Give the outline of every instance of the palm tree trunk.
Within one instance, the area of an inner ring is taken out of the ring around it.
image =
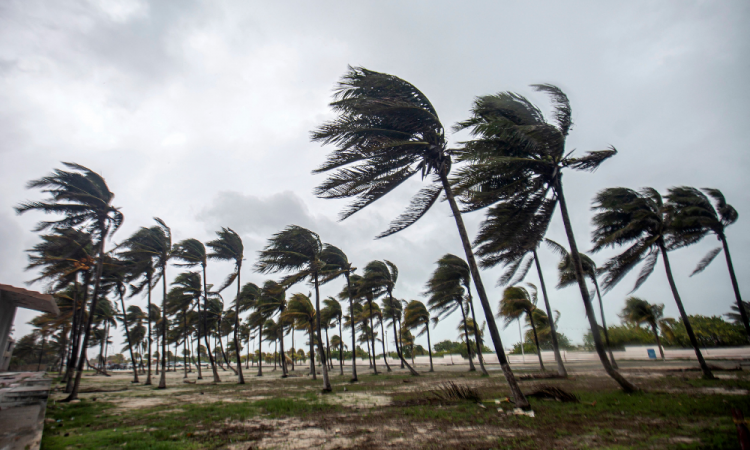
[[[558,374],[563,377],[567,377],[567,372],[564,366],[562,358],[560,353],[556,330],[556,327],[547,293],[546,287],[537,254],[536,247],[533,251],[533,255],[539,279],[546,310],[550,325],[550,332],[555,358],[557,364]]]
[[[331,362],[331,358],[330,345],[329,338],[328,327],[325,328],[326,346],[326,354],[327,360],[329,367],[329,369],[333,370],[333,366]]]
[[[325,350],[323,347],[321,330],[320,303],[319,284],[317,271],[314,275],[314,280],[316,295],[316,316],[317,328],[318,348],[321,354],[321,362],[323,373],[323,379],[324,383],[323,392],[331,392],[332,389],[329,378]]]
[[[120,295],[121,305],[123,309],[123,323],[125,328],[126,334],[126,338],[132,363],[133,363],[133,372],[134,378],[133,383],[139,383],[139,380],[137,372],[132,344],[128,326],[124,301],[122,293]]]
[[[478,358],[480,365],[481,370],[483,375],[489,376],[484,364],[481,347],[482,347],[482,342],[481,338],[479,334],[478,322],[476,320],[472,297],[468,286],[466,286],[467,291],[468,295],[468,301],[474,324],[474,332]]]
[[[598,330],[598,326],[595,319],[595,314],[590,299],[588,290],[586,285],[581,261],[570,221],[565,199],[562,188],[562,184],[558,174],[555,187],[555,191],[559,199],[561,212],[566,233],[570,247],[570,253],[573,260],[577,280],[582,297],[587,317],[589,321],[596,351],[605,370],[622,388],[627,393],[638,391],[638,388],[623,377],[611,364],[604,350]]]
[[[69,369],[67,374],[66,372],[66,384],[65,393],[71,393],[73,389],[75,370],[76,369],[80,352],[81,342],[81,337],[84,332],[86,323],[85,318],[85,306],[88,300],[88,296],[90,280],[90,274],[86,273],[84,275],[83,290],[83,295],[81,300],[78,305],[78,310],[73,312],[77,315],[77,323],[74,332],[74,339],[72,344],[71,357],[69,363]]]
[[[46,336],[42,333],[42,343],[39,355],[38,363],[36,371],[40,371],[42,361],[44,353],[44,349]]]
[[[263,376],[262,369],[262,334],[263,326],[262,319],[258,321],[260,322],[258,333],[259,344],[258,357],[258,372],[256,376],[260,377]]]
[[[315,339],[314,334],[313,323],[311,320],[310,325],[309,336],[309,340],[310,370],[313,380],[317,379],[315,366],[314,347],[314,341]]]
[[[183,311],[184,333],[183,354],[184,374],[183,379],[188,378],[188,364],[187,345],[188,341],[187,322],[187,311]]]
[[[429,320],[425,325],[427,333],[428,345],[428,349],[430,361],[430,368],[429,372],[434,372],[432,354],[431,348],[431,344],[429,328]]]
[[[197,298],[198,316],[198,323],[196,327],[196,340],[195,344],[196,350],[198,376],[197,379],[200,380],[202,379],[201,354],[200,348],[201,342],[201,337],[202,315],[200,303],[200,297]]]
[[[377,375],[378,373],[376,365],[375,348],[374,327],[373,320],[372,299],[368,298],[369,315],[370,329],[370,337],[372,344],[371,348],[372,350],[372,357],[371,362],[374,370],[374,374]],[[369,347],[369,342],[368,345]]]
[[[284,330],[283,325],[280,324],[279,329],[280,327],[280,337],[279,335],[281,353],[280,354],[282,370],[282,378],[287,378],[288,374],[285,355],[284,342],[283,343],[284,337]],[[280,320],[281,322],[281,317]]]
[[[204,305],[202,317],[201,316],[204,333],[204,339],[212,370],[214,383],[218,383],[221,382],[216,365],[215,361],[209,342],[209,334],[207,324],[207,315],[208,311],[207,296],[206,266],[202,264],[203,278],[203,289]]]
[[[660,339],[658,333],[658,331],[655,323],[652,323],[651,326],[656,339],[662,361],[664,361],[665,357]]]
[[[392,372],[392,370],[389,365],[387,361],[387,355],[385,347],[385,335],[382,315],[380,321],[382,335],[381,342],[383,353],[384,362],[387,370],[387,372]]]
[[[473,372],[477,370],[476,369],[472,359],[472,354],[468,329],[466,321],[466,316],[465,312],[463,308],[463,303],[459,301],[459,308],[462,313],[464,329],[464,333],[466,341],[467,348],[470,367],[469,372]]]
[[[530,321],[532,328],[533,333],[539,361],[542,372],[546,371],[545,370],[542,357],[541,350],[539,343],[538,336],[533,317],[530,311],[527,311],[527,315]]]
[[[411,366],[406,362],[403,356],[403,348],[399,345],[398,332],[396,325],[396,319],[394,318],[392,322],[393,326],[394,334],[394,341],[396,348],[397,352],[403,367],[404,363],[412,376],[420,376],[420,374]],[[391,296],[391,301],[393,301],[392,298]]]
[[[742,301],[730,254],[726,238],[723,233],[719,235],[723,248],[735,296],[739,310],[740,317],[745,328],[748,340],[750,340],[750,321],[746,310]]]
[[[715,378],[706,363],[699,348],[699,344],[696,338],[688,317],[686,313],[672,276],[666,248],[662,240],[657,242],[662,254],[665,268],[670,286],[671,289],[690,341],[694,349],[697,358],[705,379],[713,379]]]
[[[166,344],[167,320],[166,299],[167,301],[166,274],[166,261],[162,266],[162,270],[161,270],[163,290],[162,311],[162,334],[161,338],[162,342],[162,353],[161,362],[162,370],[158,387],[158,389],[166,389],[166,369],[167,365]]]
[[[84,363],[87,362],[87,347],[91,332],[91,328],[94,318],[100,287],[100,281],[102,273],[105,242],[109,231],[108,227],[101,227],[100,242],[97,261],[94,287],[89,314],[86,326],[83,342],[81,346],[81,353],[79,359],[72,390],[69,396],[63,401],[68,402],[78,398],[78,393],[82,374],[84,367]]]
[[[356,326],[354,318],[353,303],[350,279],[350,275],[348,271],[345,274],[347,282],[347,288],[349,300],[350,310],[350,317],[352,332],[352,377],[351,382],[355,382],[358,381],[357,375],[356,364]],[[341,337],[343,340],[343,335]]]
[[[75,293],[73,303],[73,314],[70,335],[70,354],[67,361],[66,371],[61,382],[66,383],[65,393],[70,393],[72,390],[72,375],[74,371],[78,350],[78,346],[80,338],[79,333],[80,326],[79,311],[82,305],[85,305],[88,288],[84,289],[83,301],[79,303],[79,298],[81,295],[77,276],[76,274],[75,283]]]
[[[294,337],[295,333],[294,324],[292,324],[291,329],[292,344],[291,351],[291,370],[294,371],[295,369],[295,364],[296,352],[297,350],[294,343]]]
[[[237,358],[237,364],[238,384],[245,384],[240,357],[241,353],[239,341],[239,323],[240,307],[239,303],[240,289],[241,284],[240,280],[241,274],[241,264],[237,264],[237,292],[235,312],[234,341],[234,345]]]
[[[602,297],[601,295],[596,277],[592,277],[595,287],[600,307],[600,313],[602,321],[602,326],[605,337],[605,341],[607,349],[612,365],[615,369],[618,369],[618,366],[612,352],[612,349],[608,333],[608,328],[606,324],[606,320],[604,314]]]
[[[342,323],[342,318],[340,315],[338,319],[340,332],[339,337],[339,358],[340,370],[340,374],[342,377],[344,373],[343,370],[343,344]]]
[[[147,368],[147,376],[146,381],[143,385],[152,385],[151,374],[152,352],[152,338],[151,315],[151,275],[147,273],[147,281],[146,279],[148,285],[147,289],[147,312],[148,332],[147,341],[148,345]]]
[[[529,402],[522,392],[509,365],[489,301],[481,279],[468,235],[460,212],[447,177],[447,168],[440,171],[440,177],[456,223],[475,286],[486,318],[490,334],[498,359],[511,392],[516,407],[526,409],[530,408]]]

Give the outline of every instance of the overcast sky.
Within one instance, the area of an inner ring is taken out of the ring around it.
[[[612,186],[666,188],[677,185],[720,188],[741,216],[727,234],[742,292],[750,297],[750,236],[744,232],[750,206],[750,186],[747,129],[750,116],[750,4],[743,1],[440,2],[210,1],[151,2],[132,0],[49,1],[5,0],[0,7],[0,283],[22,286],[35,275],[25,271],[26,250],[39,241],[31,227],[45,216],[34,212],[17,217],[12,206],[43,195],[25,189],[25,183],[61,167],[60,161],[74,161],[104,175],[126,220],[112,240],[118,243],[159,216],[172,228],[175,241],[191,237],[207,242],[221,226],[231,227],[243,237],[246,259],[243,280],[261,284],[266,277],[250,272],[258,251],[272,234],[293,223],[318,232],[324,241],[339,246],[360,269],[373,259],[389,259],[401,269],[395,296],[418,300],[436,260],[447,252],[464,255],[447,203],[439,203],[412,228],[383,240],[373,240],[406,205],[421,183],[418,177],[343,223],[336,219],[345,202],[317,199],[311,191],[324,177],[310,175],[332,149],[309,142],[309,131],[334,116],[328,106],[334,85],[350,64],[393,74],[413,83],[432,100],[446,129],[466,118],[474,96],[511,90],[527,96],[549,114],[549,100],[528,88],[531,83],[553,83],[570,96],[574,123],[567,146],[580,152],[614,146],[620,151],[595,173],[568,172],[563,181],[580,249],[590,249],[590,200],[599,189]],[[670,254],[676,282],[689,314],[720,315],[729,311],[734,299],[723,256],[700,275],[688,277],[695,265],[718,242],[711,236],[697,245]],[[557,258],[544,247],[539,253],[554,309],[562,312],[558,330],[579,343],[588,327],[578,289],[554,290]],[[678,316],[661,264],[636,294],[652,302],[666,304],[665,315]],[[608,324],[614,324],[637,274],[637,270],[604,298]],[[458,312],[435,327],[431,340],[457,339]],[[502,291],[494,285],[501,269],[482,272],[494,311]],[[15,320],[16,339],[29,331],[35,313],[20,309]],[[220,283],[232,266],[211,262],[208,283]],[[565,243],[559,211],[547,236]],[[505,348],[519,340],[516,325],[501,332]],[[464,216],[473,239],[483,212]],[[323,296],[340,291],[342,281],[322,288]],[[603,252],[593,258],[601,265],[613,252]],[[308,292],[311,288],[299,284],[290,292]],[[467,135],[450,135],[453,144]],[[538,284],[533,270],[527,280]],[[181,269],[169,267],[170,278]],[[128,300],[144,306],[144,299]]]

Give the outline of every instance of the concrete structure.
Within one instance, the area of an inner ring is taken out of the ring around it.
[[[0,450],[32,450],[39,449],[43,433],[46,408],[51,383],[51,379],[46,378],[42,372],[31,372],[19,373],[5,372],[0,375]]]
[[[15,316],[16,309],[20,307],[37,311],[53,313],[59,316],[59,311],[53,296],[8,285],[0,284],[0,372],[7,370],[10,361],[12,350],[12,343],[10,339],[10,333]]]

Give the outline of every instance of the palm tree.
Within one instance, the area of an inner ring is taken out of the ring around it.
[[[325,318],[325,323],[330,323],[334,321],[338,323],[339,331],[339,336],[342,336],[342,323],[343,313],[340,303],[332,297],[329,297],[323,301],[324,307],[321,313]],[[343,343],[340,338],[338,343],[339,351],[339,355],[340,375],[343,375]],[[337,344],[331,341],[335,348]]]
[[[257,272],[266,273],[285,271],[292,271],[280,283],[287,288],[307,278],[314,285],[316,298],[316,322],[317,342],[321,358],[324,385],[323,392],[331,392],[332,388],[329,380],[324,348],[322,342],[319,286],[321,273],[326,266],[326,262],[320,259],[324,246],[317,234],[305,228],[295,225],[290,225],[280,232],[273,235],[268,244],[259,254],[259,259],[255,266]]]
[[[732,312],[724,314],[726,317],[730,319],[737,324],[742,323],[742,314],[739,307],[736,305],[734,305],[730,308]],[[744,314],[746,315],[750,314],[750,302],[744,301],[743,300],[742,305],[744,309]]]
[[[665,358],[661,342],[658,333],[657,324],[663,316],[664,304],[651,304],[640,298],[632,296],[626,299],[626,306],[624,307],[620,316],[625,320],[638,325],[645,323],[650,326],[654,334],[660,353],[662,361]]]
[[[206,245],[214,251],[208,255],[209,259],[228,261],[233,261],[235,265],[235,269],[227,278],[217,291],[220,292],[236,280],[237,280],[237,298],[239,298],[241,286],[241,270],[244,253],[244,247],[241,239],[238,234],[231,229],[223,227],[221,231],[216,232],[218,239],[208,242]],[[239,339],[239,311],[235,309],[234,324],[234,334],[235,352],[240,356]],[[241,364],[238,364],[237,372],[238,376],[238,384],[245,384]]]
[[[376,261],[369,262],[364,270],[363,284],[362,289],[372,289],[373,293],[375,297],[385,294],[387,294],[387,300],[385,304],[387,311],[384,312],[393,325],[394,338],[396,350],[402,364],[406,366],[410,372],[412,376],[419,376],[419,373],[415,370],[406,362],[399,345],[399,335],[396,323],[401,318],[401,303],[393,298],[392,293],[398,278],[398,268],[391,261]]]
[[[425,305],[421,302],[416,300],[412,300],[407,305],[404,311],[404,319],[403,328],[411,330],[421,326],[423,327],[417,335],[417,337],[427,333],[428,347],[430,361],[430,368],[429,372],[434,372],[432,357],[429,327],[430,314]]]
[[[63,218],[57,221],[43,221],[38,224],[34,231],[56,230],[81,227],[96,239],[96,267],[94,277],[94,288],[82,346],[72,392],[64,401],[69,401],[77,398],[91,331],[92,320],[100,292],[100,280],[103,268],[103,260],[106,239],[117,231],[123,220],[123,215],[112,203],[114,195],[109,189],[103,177],[83,166],[73,163],[63,163],[71,172],[57,169],[50,175],[28,183],[26,188],[40,188],[51,196],[47,200],[23,203],[15,208],[19,215],[32,210],[38,210],[48,214],[63,214]]]
[[[518,225],[518,229],[530,235],[529,241],[539,241],[553,213],[555,205],[559,202],[564,225],[572,256],[580,291],[591,329],[598,330],[590,300],[562,186],[562,171],[567,168],[592,172],[604,161],[617,153],[615,149],[589,152],[581,157],[572,157],[565,149],[565,141],[572,124],[570,104],[566,95],[556,85],[532,85],[535,90],[549,93],[554,106],[554,124],[548,123],[539,109],[522,96],[508,91],[475,99],[471,118],[456,125],[455,130],[470,129],[473,137],[457,155],[460,161],[469,163],[458,171],[455,180],[456,190],[466,205],[466,209],[472,211],[497,203],[503,203],[522,212],[528,223]],[[595,349],[606,372],[627,392],[637,391],[637,387],[625,379],[610,363],[598,333],[593,332]],[[491,334],[494,327],[489,320]]]
[[[283,337],[286,333],[285,329],[290,323],[283,315],[287,307],[286,290],[282,285],[272,280],[269,280],[264,283],[263,289],[258,291],[260,295],[256,308],[263,313],[264,316],[271,317],[279,313],[279,318],[276,324],[277,328],[272,331],[279,335],[280,346],[281,354],[285,354]],[[282,358],[281,364],[282,368],[282,378],[286,378],[288,374],[285,358]]]
[[[518,204],[506,203],[499,203],[490,208],[474,242],[477,256],[480,257],[480,268],[490,268],[501,264],[507,268],[498,281],[498,285],[512,285],[520,283],[525,277],[533,263],[536,267],[546,311],[548,315],[552,314],[551,308],[537,252],[537,248],[546,231],[556,204],[555,199],[547,199],[539,206],[535,204],[522,209]],[[563,377],[568,376],[560,353],[556,332],[552,323],[553,331],[551,335],[554,354],[557,365],[558,374]]]
[[[463,306],[464,300],[468,303],[473,316],[473,309],[469,282],[470,272],[469,267],[463,259],[451,254],[446,254],[436,262],[437,266],[427,284],[427,289],[424,295],[429,295],[428,306],[431,311],[436,312],[436,316],[432,319],[436,324],[442,318],[452,314],[456,309],[460,309],[465,323],[466,315]],[[467,340],[467,346],[471,372],[476,370],[472,360],[472,352]],[[483,358],[479,356],[480,365],[483,375],[488,375],[483,362]],[[477,337],[477,342],[481,341]]]
[[[715,201],[715,207],[704,193],[697,189],[689,187],[673,187],[668,190],[667,200],[672,209],[672,227],[685,237],[689,236],[690,242],[697,242],[709,233],[714,233],[723,246],[711,250],[700,262],[691,276],[704,270],[723,249],[741,320],[745,328],[748,339],[750,339],[750,320],[744,308],[740,308],[742,301],[726,238],[726,227],[736,222],[738,218],[738,213],[732,206],[728,204],[720,190],[707,188],[702,189]]]
[[[203,288],[203,309],[199,301],[197,305],[200,319],[200,324],[198,328],[198,340],[200,341],[201,333],[203,336],[212,370],[214,383],[221,382],[216,366],[211,349],[208,336],[208,330],[206,322],[206,317],[203,311],[206,307],[208,293],[206,275],[207,262],[208,258],[205,247],[199,240],[190,238],[181,241],[176,244],[173,257],[183,263],[175,265],[186,267],[193,267],[200,265],[202,270]],[[200,352],[198,352],[198,363],[200,368]],[[201,379],[201,375],[197,378]]]
[[[354,294],[351,279],[352,275],[356,269],[349,261],[347,256],[343,251],[336,247],[329,244],[325,244],[321,255],[321,260],[327,265],[323,268],[327,272],[325,278],[321,281],[324,283],[331,281],[343,274],[346,279],[346,288],[339,296],[340,300],[348,299],[350,312],[353,310]],[[350,381],[354,382],[358,381],[356,366],[356,352],[352,352],[352,377]],[[352,321],[352,348],[356,349],[356,334],[355,325]],[[343,335],[339,336],[343,339]]]
[[[312,133],[312,140],[338,146],[314,173],[335,172],[314,191],[321,198],[356,198],[342,213],[341,221],[380,199],[417,173],[423,178],[432,175],[430,184],[416,194],[406,212],[399,216],[379,238],[386,237],[406,228],[422,218],[444,191],[452,211],[476,288],[486,317],[492,317],[492,310],[482,282],[467,232],[448,177],[452,163],[451,156],[453,151],[448,149],[443,126],[436,111],[426,96],[413,85],[397,77],[364,69],[352,67],[339,83],[331,106],[340,115],[334,120],[324,124]],[[496,325],[490,320],[490,334],[516,406],[527,409],[529,405],[522,393],[509,366]]]
[[[127,310],[125,306],[124,297],[127,291],[127,280],[133,267],[129,261],[112,258],[111,257],[106,260],[102,276],[102,282],[105,291],[114,290],[120,301],[123,315],[120,318],[124,326],[127,346],[132,360],[135,361],[133,347],[129,327],[129,322],[125,316]],[[134,363],[133,368],[133,383],[139,383],[138,374]]]
[[[673,228],[669,205],[665,205],[660,194],[652,188],[644,188],[639,192],[626,188],[606,188],[597,194],[594,200],[592,209],[597,211],[593,219],[595,229],[592,234],[595,252],[607,247],[630,245],[625,251],[609,260],[604,267],[606,274],[603,285],[605,292],[616,285],[626,274],[640,263],[644,262],[633,291],[639,288],[647,279],[653,271],[661,254],[670,287],[690,340],[705,378],[712,380],[713,376],[704,359],[673,279],[667,252],[670,249],[690,244],[694,239],[690,234],[682,235],[679,229]],[[595,336],[599,333],[591,333]]]
[[[588,255],[579,252],[579,254],[585,277],[589,278],[595,286],[595,290],[599,303],[602,322],[602,329],[604,333],[605,341],[611,363],[614,368],[618,368],[611,349],[609,335],[603,308],[602,296],[597,279],[602,271]],[[575,272],[575,268],[569,252],[561,244],[549,239],[544,240],[550,248],[561,257],[558,267],[558,279],[557,290],[577,283]],[[551,316],[551,311],[548,311],[548,316]]]
[[[184,331],[185,349],[187,349],[188,332],[188,311],[200,304],[200,300],[202,295],[202,282],[200,273],[194,272],[183,272],[178,275],[171,284],[175,286],[170,292],[170,311],[173,313],[180,311],[182,315]],[[198,370],[200,375],[200,367]]]
[[[499,307],[498,318],[503,317],[506,328],[514,320],[518,320],[524,313],[532,328],[540,366],[543,372],[545,369],[543,363],[534,316],[533,312],[536,310],[537,296],[537,292],[534,285],[527,283],[532,292],[520,286],[512,286],[505,289]]]
[[[309,337],[310,368],[313,379],[316,379],[316,372],[314,364],[314,350],[313,348],[315,340],[315,325],[320,322],[317,317],[316,310],[308,297],[300,293],[292,295],[288,302],[287,308],[284,314],[286,320],[291,320],[294,324],[294,328],[300,330],[307,330]]]

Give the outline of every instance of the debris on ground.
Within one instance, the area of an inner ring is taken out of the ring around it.
[[[458,385],[452,381],[449,381],[438,386],[438,389],[429,392],[438,400],[447,401],[466,400],[470,400],[478,403],[481,402],[481,396],[478,390],[469,386],[463,385]]]
[[[551,372],[544,372],[542,373],[534,373],[522,375],[517,379],[522,380],[526,380],[547,379],[564,379],[568,377],[564,376]]]
[[[531,393],[527,394],[527,397],[531,397],[553,399],[562,402],[573,402],[578,404],[579,400],[576,396],[557,387],[551,386],[541,386]]]

